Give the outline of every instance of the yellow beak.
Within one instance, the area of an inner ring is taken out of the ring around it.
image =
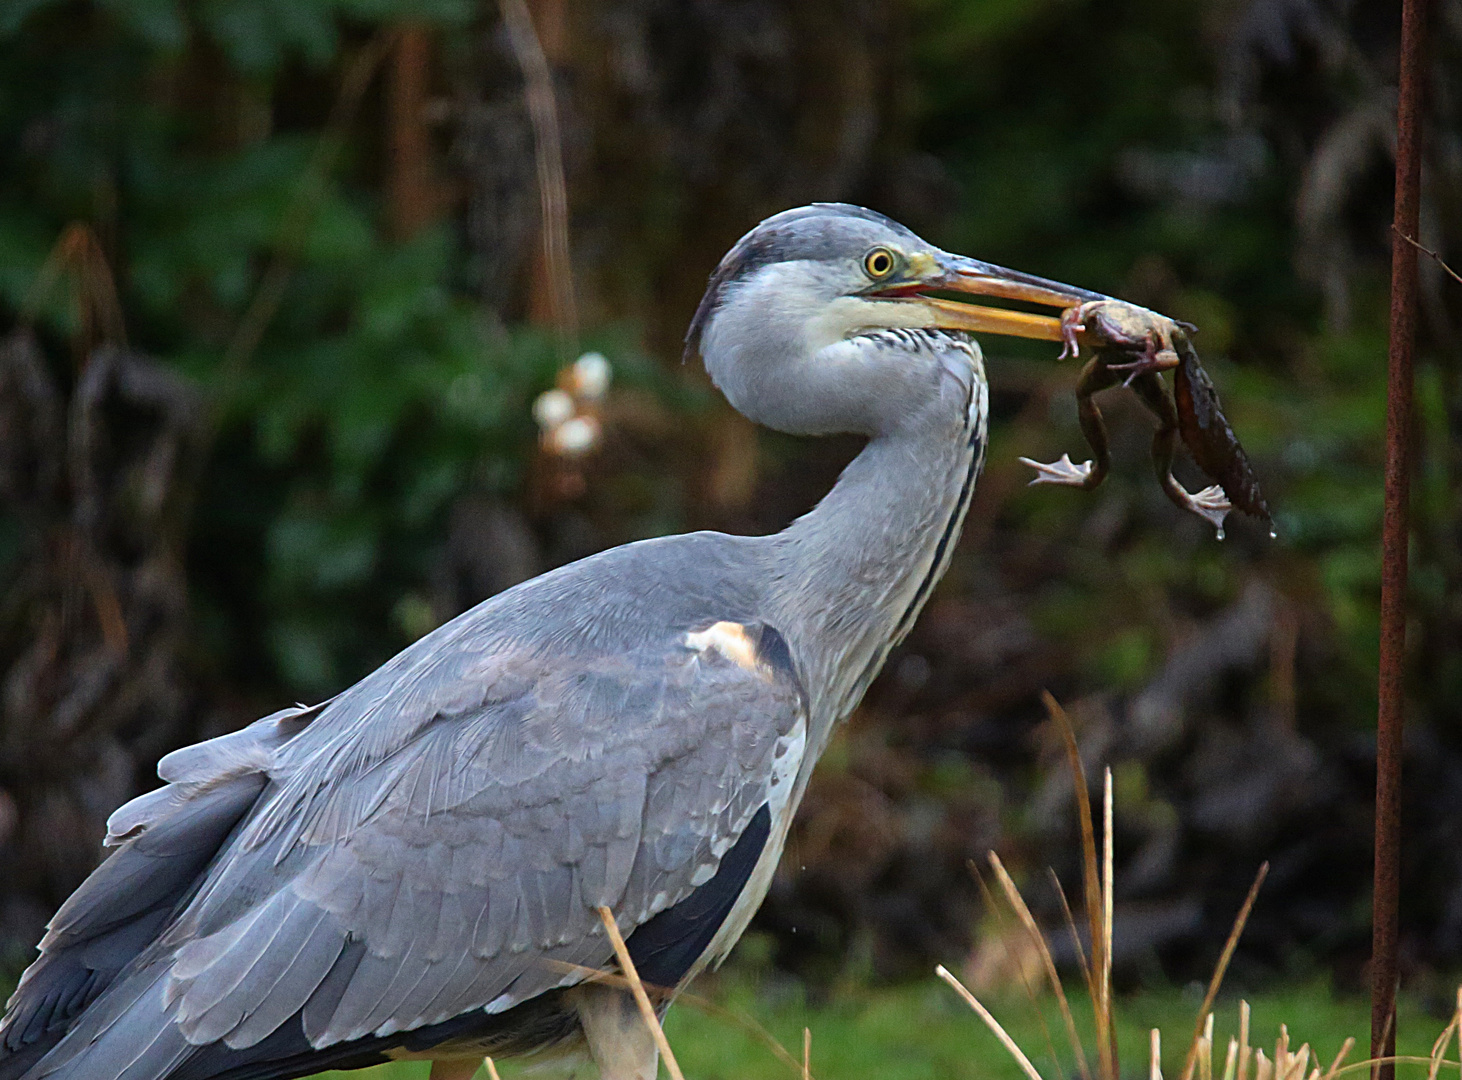
[[[1067,310],[1087,301],[1112,299],[1101,294],[961,256],[941,252],[911,259],[910,274],[896,286],[875,294],[883,299],[919,304],[928,312],[935,327],[1051,341],[1062,341],[1062,323],[1058,317],[1002,308],[990,307],[922,295],[926,291],[954,292],[983,297],[1018,301]]]

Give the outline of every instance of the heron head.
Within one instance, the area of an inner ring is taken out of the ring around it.
[[[847,431],[877,435],[940,392],[940,355],[913,335],[907,348],[889,348],[883,330],[971,331],[1060,340],[1060,322],[1055,317],[940,298],[932,293],[968,294],[1067,308],[1100,295],[943,251],[882,214],[847,204],[814,204],[771,216],[736,242],[715,271],[687,334],[687,352],[699,349],[713,380],[739,411],[768,426],[804,435]]]

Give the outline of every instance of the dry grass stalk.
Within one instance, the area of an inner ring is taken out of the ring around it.
[[[1006,923],[991,891],[977,865],[971,859],[967,865],[978,883],[988,911],[994,912],[999,930],[997,940],[1007,963],[1016,973],[1039,1025],[1056,1074],[1060,1077],[1062,1070],[1045,1018],[1044,1011],[1040,1008],[1035,991],[1027,974],[1026,965],[1021,957],[1015,955],[1008,942],[1005,932]],[[1054,970],[1054,963],[1049,957],[1049,951],[1043,936],[1037,931],[1032,943],[1033,952]],[[1074,1035],[1074,1024],[1068,1031],[1074,1045],[1079,1047],[1079,1038]],[[1024,900],[1011,882],[1011,888],[1022,907]],[[991,851],[988,856],[998,864],[998,856]]]
[[[1386,1015],[1379,1040],[1372,1039],[1372,1046],[1384,1046],[1392,1044],[1391,1036],[1395,1018],[1394,999],[1391,1004],[1391,1009]],[[1371,1073],[1372,1080],[1380,1080],[1382,1065],[1400,1059],[1380,1057],[1370,1059]],[[1394,1080],[1394,1069],[1392,1075]]]
[[[1309,1069],[1311,1050],[1308,1043],[1302,1045],[1300,1049],[1293,1057],[1293,1066],[1289,1071],[1289,1076],[1294,1080],[1304,1080]]]
[[[1436,1039],[1430,1054],[1430,1063],[1428,1075],[1428,1080],[1435,1080],[1443,1060],[1446,1048],[1457,1028],[1457,1017],[1454,1012],[1448,1025]]]
[[[798,1061],[778,1040],[751,1016],[724,1008],[701,996],[682,992],[676,999],[677,1003],[690,1005],[707,1015],[737,1026],[764,1045],[796,1074],[802,1074],[804,1064]]]
[[[1435,1041],[1430,1056],[1430,1062],[1427,1080],[1436,1080],[1444,1057],[1446,1048],[1454,1033],[1458,1032],[1459,1020],[1459,1011],[1454,1011],[1449,1023]],[[1459,1010],[1462,1010],[1462,987],[1459,987],[1458,994]],[[1459,1044],[1459,1050],[1462,1050],[1462,1044]]]
[[[622,975],[581,965],[551,959],[543,961],[543,965],[553,970],[580,975],[583,981],[596,983],[632,992],[632,983]],[[645,986],[646,992],[653,998],[667,999],[671,996],[669,992],[657,986]],[[683,999],[689,1000],[690,995],[682,995]]]
[[[1346,1058],[1356,1045],[1354,1037],[1347,1037],[1324,1076],[1324,1080],[1333,1080],[1340,1070]]]
[[[1274,1060],[1275,1080],[1287,1080],[1291,1059],[1289,1048],[1290,1039],[1287,1024],[1281,1023],[1279,1036],[1276,1042]]]
[[[550,322],[558,333],[566,360],[579,327],[570,253],[569,228],[565,173],[562,156],[562,138],[552,70],[526,0],[499,0],[509,43],[524,79],[524,98],[534,136],[535,164],[542,222],[542,255],[549,286]]]
[[[1055,996],[1082,1078],[1090,1080],[1089,1068],[1073,1016],[1051,953],[1042,934],[1021,894],[996,853],[992,851],[988,854],[991,867],[1008,901],[1042,959],[1049,984]]]
[[[1430,1060],[1427,1056],[1413,1055],[1397,1055],[1386,1057],[1368,1059],[1345,1066],[1336,1073],[1337,1077],[1345,1077],[1362,1070],[1374,1070],[1378,1065],[1387,1064],[1429,1066]],[[1442,1064],[1446,1066],[1458,1066],[1458,1062],[1445,1059]]]
[[[629,980],[632,992],[644,1021],[662,1056],[667,1071],[674,1080],[685,1080],[666,1038],[654,1008],[650,1001],[610,909],[600,905],[598,911],[625,978]]]
[[[1091,941],[1091,966],[1086,975],[1093,1006],[1101,1080],[1117,1080],[1117,1064],[1111,1025],[1110,1003],[1102,993],[1102,988],[1109,985],[1110,958],[1105,951],[1111,937],[1103,919],[1105,908],[1097,855],[1089,792],[1073,726],[1066,712],[1049,692],[1043,691],[1042,700],[1052,721],[1062,734],[1072,774],[1082,841],[1085,898]]]
[[[1237,1080],[1249,1080],[1249,1067],[1252,1056],[1252,1051],[1250,1043],[1250,1007],[1247,1001],[1240,1000],[1240,1047],[1237,1076]]]
[[[1072,912],[1059,881],[1051,874],[1093,1004],[1098,1041],[1100,1080],[1118,1080],[1111,987],[1114,870],[1113,849],[1113,797],[1111,769],[1104,772],[1102,848],[1098,856],[1089,795],[1073,730],[1068,717],[1048,693],[1044,703],[1064,738],[1073,775],[1082,834],[1084,882],[1091,937],[1091,962],[1089,968]],[[1292,1052],[1289,1028],[1281,1024],[1273,1058],[1251,1045],[1251,1010],[1247,1001],[1239,1001],[1239,1036],[1228,1040],[1221,1080],[1252,1080],[1267,1080],[1332,1080],[1380,1063],[1374,1060],[1344,1066],[1356,1040],[1348,1037],[1326,1070],[1307,1042]],[[1213,1080],[1214,1001],[1268,871],[1267,862],[1260,867],[1237,916],[1211,978],[1185,1060],[1181,1080]],[[989,862],[1006,897],[1043,962],[1084,1076],[1086,1061],[1070,1008],[1046,942],[1013,880],[993,852]],[[984,1021],[1030,1080],[1041,1080],[1038,1071],[1002,1026],[960,981],[941,966],[935,970]],[[1442,1065],[1449,1065],[1444,1052],[1455,1034],[1462,1052],[1462,990],[1459,986],[1456,1011],[1428,1057],[1395,1057],[1384,1060],[1429,1066],[1428,1080],[1438,1080]],[[1161,1080],[1161,1032],[1153,1028],[1150,1035],[1149,1080]],[[990,890],[975,872],[988,898]]]
[[[1114,907],[1114,813],[1112,773],[1109,767],[1104,770],[1103,813],[1102,896],[1101,922],[1102,938],[1101,964],[1097,965],[1100,975],[1101,1009],[1098,1021],[1097,1037],[1101,1040],[1100,1050],[1107,1069],[1106,1080],[1117,1080],[1119,1070],[1112,1012],[1111,989]]]
[[[1070,935],[1084,984],[1091,987],[1091,973],[1087,961],[1085,948],[1083,944],[1064,890],[1053,868],[1048,868],[1049,877],[1061,905],[1064,919]]]
[[[996,1019],[960,981],[942,965],[938,965],[934,972],[955,990],[978,1016],[982,1019],[1020,1067],[1029,1080],[1043,1080],[1029,1059]]]
[[[1310,1049],[1306,1043],[1296,1052],[1290,1052],[1287,1047],[1288,1032],[1282,1024],[1282,1038],[1286,1041],[1285,1052],[1282,1060],[1277,1058],[1276,1069],[1277,1080],[1305,1080],[1305,1074],[1308,1069]]]
[[[724,1008],[697,994],[683,991],[673,996],[678,1003],[689,1006],[720,1021],[735,1025],[768,1048],[777,1058],[797,1073],[801,1072],[802,1064],[769,1032],[751,1016]],[[619,974],[557,960],[547,960],[545,964],[555,970],[579,975],[585,980],[632,991],[631,981]],[[645,990],[652,998],[667,999],[672,996],[672,992],[658,986],[646,986]]]
[[[804,1080],[811,1080],[810,1063],[811,1041],[811,1035],[810,1028],[804,1026],[803,1054],[802,1075]]]
[[[483,1060],[490,1080],[501,1080],[501,1079],[492,1057],[488,1056]]]
[[[1066,902],[1066,890],[1061,889],[1061,878],[1056,877],[1056,872],[1049,867],[1044,869],[1051,878],[1051,885],[1061,903],[1061,918],[1066,919],[1066,928],[1072,936],[1072,947],[1076,952],[1076,962],[1082,972],[1082,983],[1088,986],[1092,986],[1092,969],[1086,963],[1086,947],[1082,943],[1082,935],[1076,927],[1076,919],[1072,917],[1072,905]]]
[[[1182,1073],[1182,1080],[1191,1080],[1198,1041],[1203,1025],[1211,1022],[1211,1011],[1227,968],[1268,871],[1268,863],[1264,862],[1260,868],[1233,925],[1211,979],[1200,1010],[1193,1038]],[[1239,1066],[1239,1080],[1246,1080],[1247,1075],[1248,1019],[1248,1009],[1245,1003],[1241,1008],[1241,1037],[1243,1045]]]

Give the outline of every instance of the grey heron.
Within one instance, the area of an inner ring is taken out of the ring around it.
[[[0,1080],[275,1080],[405,1058],[431,1059],[434,1080],[466,1080],[486,1053],[587,1052],[607,1080],[650,1080],[657,1050],[624,990],[585,977],[615,965],[598,907],[610,908],[644,981],[674,990],[726,955],[763,899],[814,763],[915,619],[948,563],[986,453],[987,385],[975,331],[1060,340],[1059,319],[927,295],[958,292],[1068,308],[1103,296],[948,253],[879,214],[849,205],[821,204],[778,213],[741,238],[715,271],[686,339],[733,406],[757,423],[796,434],[859,433],[868,443],[816,507],[776,535],[748,537],[705,532],[641,541],[580,560],[495,596],[419,640],[362,681],[322,704],[284,709],[233,733],[169,753],[157,767],[164,786],[121,806],[107,822],[111,854],[58,910],[0,1025]]]

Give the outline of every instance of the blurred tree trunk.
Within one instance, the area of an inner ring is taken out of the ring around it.
[[[407,240],[437,219],[442,205],[441,194],[435,178],[431,134],[428,119],[431,43],[428,29],[420,24],[408,23],[400,25],[392,58],[388,95],[389,136],[388,191],[391,233],[398,240]]]

